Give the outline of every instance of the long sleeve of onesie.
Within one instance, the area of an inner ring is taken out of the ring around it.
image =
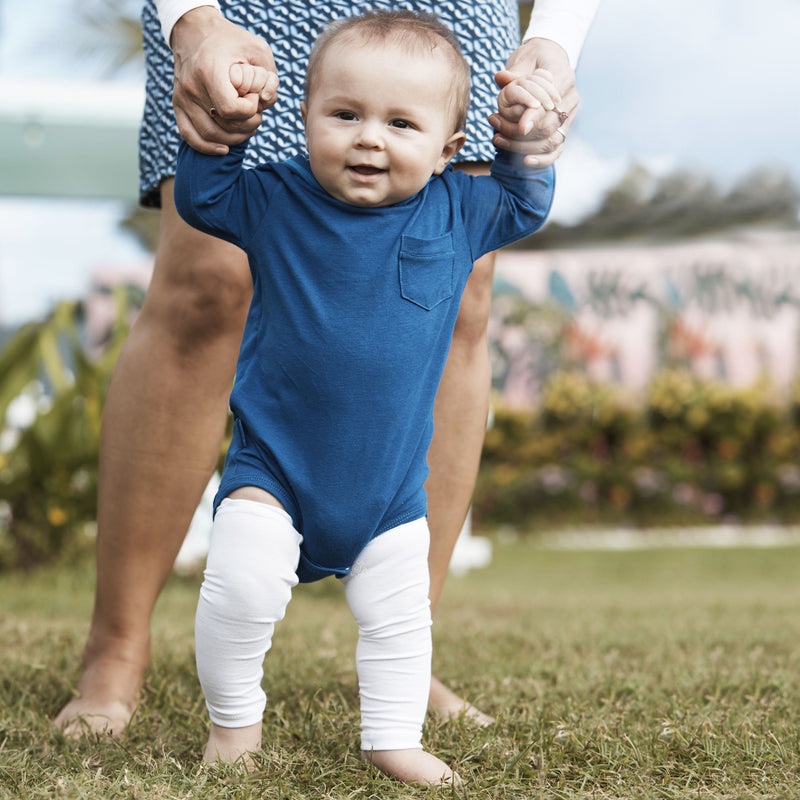
[[[269,181],[257,179],[257,171],[244,169],[242,163],[246,149],[246,142],[231,148],[228,154],[223,156],[205,155],[194,150],[183,141],[179,149],[175,179],[174,196],[176,207],[183,219],[195,228],[245,248],[253,231],[262,221],[266,214],[270,196]],[[262,176],[266,173],[260,170]]]

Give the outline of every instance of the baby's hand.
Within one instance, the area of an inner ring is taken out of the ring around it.
[[[233,63],[230,68],[230,79],[231,83],[241,97],[245,97],[249,95],[265,95],[274,93],[275,76],[274,72],[270,72],[264,68],[247,63]]]
[[[501,88],[498,97],[498,110],[503,119],[520,123],[520,135],[526,136],[533,130],[535,118],[539,112],[557,110],[562,100],[561,96],[553,81],[553,77],[550,72],[544,69],[536,69],[533,73],[523,76],[518,76],[508,71],[503,71],[496,76],[496,81]]]

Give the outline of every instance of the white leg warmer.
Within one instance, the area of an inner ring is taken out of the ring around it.
[[[344,582],[347,601],[359,627],[359,638],[356,655],[361,707],[361,748],[367,750],[421,749],[422,727],[429,697],[432,653],[428,563],[429,533],[426,519],[421,519],[393,529],[376,537],[362,552]]]
[[[266,705],[266,696],[261,687],[264,657],[270,648],[275,622],[282,619],[297,580],[296,573],[302,536],[293,528],[290,516],[280,508],[248,500],[227,498],[223,501],[216,512],[207,564],[197,609],[195,630],[197,670],[211,720],[219,726],[235,728],[248,726],[260,722]]]

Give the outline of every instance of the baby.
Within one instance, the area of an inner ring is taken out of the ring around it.
[[[474,261],[483,254],[530,234],[544,223],[553,197],[553,171],[526,168],[520,157],[499,151],[490,176],[472,178],[447,166],[464,142],[463,126],[469,102],[470,74],[453,34],[434,17],[393,11],[371,12],[334,23],[318,39],[310,57],[302,109],[309,155],[244,170],[242,144],[223,156],[205,156],[182,144],[174,188],[177,209],[189,224],[242,247],[248,254],[254,291],[231,397],[234,431],[216,501],[211,546],[196,616],[197,666],[212,724],[204,758],[234,761],[259,748],[266,697],[261,688],[263,660],[297,582],[338,576],[360,632],[356,655],[361,711],[362,756],[392,777],[423,784],[454,782],[458,774],[421,746],[430,679],[431,651],[425,482],[435,394],[444,367],[462,293]],[[265,76],[249,65],[235,65],[230,73],[241,94],[256,90]],[[547,94],[551,84],[542,76],[533,91]]]

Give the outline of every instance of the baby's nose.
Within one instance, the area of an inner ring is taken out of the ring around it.
[[[358,145],[364,147],[374,148],[383,146],[383,131],[379,122],[368,121],[359,126]]]

